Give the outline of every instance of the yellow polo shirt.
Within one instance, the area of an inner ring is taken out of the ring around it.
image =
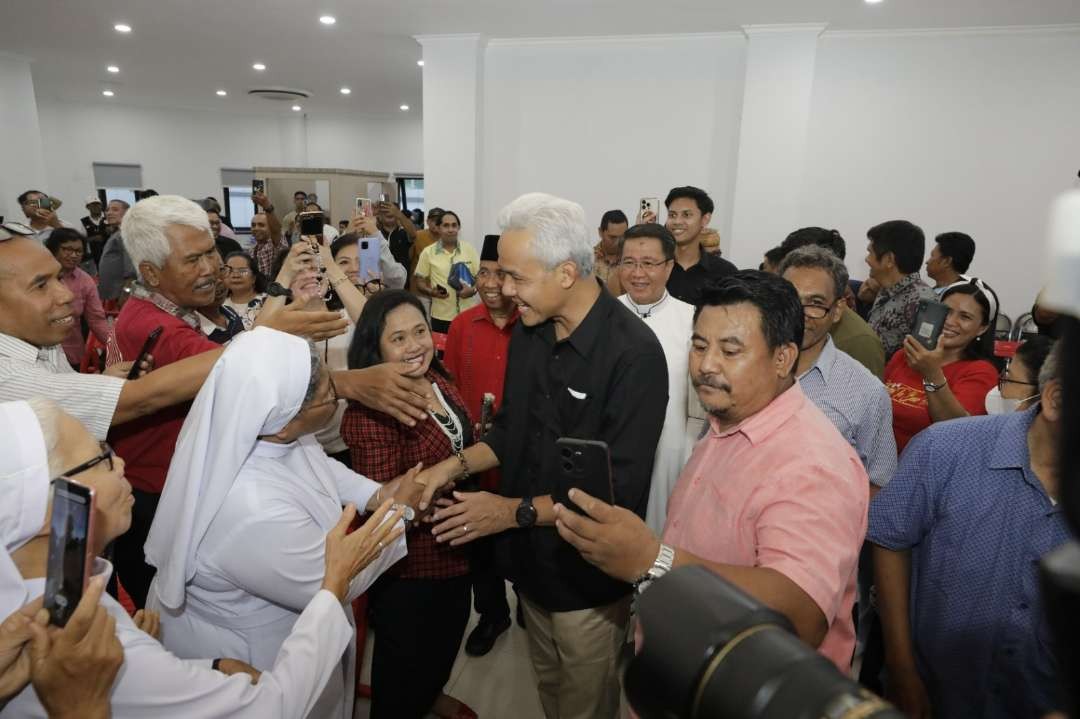
[[[455,290],[448,283],[449,272],[453,264],[460,262],[465,263],[474,277],[479,273],[479,256],[475,248],[467,242],[459,240],[452,252],[444,249],[441,240],[425,248],[420,254],[415,271],[416,276],[425,277],[431,284],[433,288],[438,285],[447,289],[449,295],[445,298],[431,297],[431,318],[448,322],[453,320],[460,312],[474,306],[479,298],[475,295],[466,299],[459,299]]]

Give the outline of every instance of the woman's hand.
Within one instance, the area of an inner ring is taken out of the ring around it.
[[[927,349],[911,335],[906,335],[902,346],[908,365],[922,376],[925,380],[934,384],[942,384],[945,380],[942,370],[944,363],[944,349],[940,340],[934,350]]]
[[[6,699],[19,693],[30,682],[30,656],[27,650],[28,644],[33,636],[30,625],[43,604],[40,597],[10,615],[0,623],[0,707]]]
[[[136,626],[145,633],[160,641],[160,616],[157,611],[144,609],[140,609],[134,615],[133,620]]]
[[[356,234],[362,237],[371,237],[379,235],[377,224],[375,217],[364,214],[357,214],[355,210],[347,228],[347,233]]]
[[[391,499],[396,504],[404,504],[416,509],[425,486],[416,483],[415,479],[423,467],[424,463],[420,462],[404,474],[384,484],[369,502],[368,511],[375,509],[372,503],[376,502],[376,497],[380,503],[384,499]]]
[[[391,512],[392,500],[386,500],[359,529],[347,534],[348,529],[356,515],[356,506],[350,503],[345,508],[338,523],[326,536],[325,563],[326,567],[323,588],[329,590],[341,601],[345,600],[351,580],[380,555],[384,547],[396,541],[404,531],[404,526],[398,522],[404,513],[401,507]]]
[[[302,270],[311,268],[314,263],[314,257],[309,243],[305,241],[298,241],[292,247],[275,280],[284,287],[289,287],[295,278]]]

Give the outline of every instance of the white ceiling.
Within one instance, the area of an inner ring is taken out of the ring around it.
[[[284,85],[310,90],[313,98],[302,103],[307,112],[401,115],[398,106],[406,103],[419,114],[422,91],[421,49],[413,35],[477,32],[495,38],[730,31],[744,24],[827,22],[831,30],[926,28],[1080,23],[1079,0],[886,0],[873,6],[859,0],[356,0],[39,0],[33,3],[4,2],[0,9],[1,49],[31,58],[38,96],[104,103],[101,91],[110,86],[117,94],[110,102],[290,114],[289,105],[245,97],[246,90],[257,85]],[[334,14],[339,22],[330,28],[318,23],[319,14]],[[135,30],[126,36],[112,30],[116,22],[128,22]],[[260,74],[250,68],[254,61],[266,62],[268,69]],[[105,72],[109,63],[122,68],[116,76]],[[337,92],[345,84],[354,91],[349,97]],[[219,87],[229,91],[225,99],[214,95]]]

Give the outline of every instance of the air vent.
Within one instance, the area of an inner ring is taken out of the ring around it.
[[[301,99],[306,99],[310,97],[310,93],[305,90],[292,88],[278,87],[265,87],[263,88],[256,88],[248,90],[248,95],[276,101],[295,101]]]

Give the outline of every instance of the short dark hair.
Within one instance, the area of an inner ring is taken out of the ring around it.
[[[660,242],[665,260],[674,260],[676,243],[674,237],[670,231],[662,225],[654,223],[642,223],[629,228],[619,242],[619,257],[622,257],[625,241],[636,239],[654,239]]]
[[[332,242],[330,246],[332,257],[336,258],[339,253],[344,249],[349,246],[355,245],[360,238],[356,233],[347,233],[342,235],[341,235]]]
[[[37,193],[36,194],[44,195],[47,194],[39,190],[30,189],[25,191],[18,196],[17,201],[20,206],[24,205],[28,201],[29,195]]]
[[[796,230],[789,234],[781,244],[780,247],[784,255],[798,248],[813,245],[822,247],[834,253],[839,259],[844,260],[846,256],[846,244],[843,238],[837,230],[818,227],[805,227]]]
[[[224,258],[226,265],[229,259],[238,257],[243,259],[248,265],[254,279],[254,290],[258,293],[266,293],[269,282],[265,275],[262,274],[252,256],[246,252],[242,251],[235,251],[227,254]]]
[[[293,197],[294,201],[298,196],[303,196],[306,201],[307,195],[306,191],[298,190],[294,192]]]
[[[794,250],[785,256],[781,262],[778,269],[781,276],[790,268],[812,268],[824,270],[831,276],[834,284],[834,300],[843,299],[848,284],[849,276],[846,266],[843,261],[827,248],[814,245],[809,245]]]
[[[893,253],[898,270],[904,274],[911,274],[918,271],[922,263],[925,250],[925,236],[921,228],[907,220],[891,220],[874,226],[867,231],[867,236],[871,243],[875,256],[879,259],[886,254]]]
[[[975,240],[964,232],[953,231],[940,234],[935,238],[941,256],[951,258],[953,269],[960,274],[966,273],[974,257],[975,251]]]
[[[313,207],[317,208],[321,213],[323,210],[320,205],[316,202],[306,202],[304,208],[305,206],[305,211],[307,207],[315,206]]]
[[[629,224],[628,218],[622,210],[614,209],[605,212],[602,216],[599,229],[604,232],[611,224]]]
[[[1015,357],[1021,359],[1031,372],[1030,381],[1037,382],[1039,374],[1055,343],[1053,339],[1045,335],[1035,335],[1022,343],[1017,350]]]
[[[953,284],[941,294],[941,302],[945,302],[948,297],[955,294],[963,294],[972,296],[983,311],[983,324],[988,326],[987,330],[981,335],[972,340],[965,349],[963,355],[963,359],[994,361],[994,352],[995,330],[998,311],[1000,304],[996,293],[990,286],[975,277],[972,281]],[[991,297],[993,302],[993,307],[991,307]]]
[[[695,309],[694,318],[695,324],[704,307],[717,306],[728,306],[743,303],[753,304],[759,311],[762,330],[768,347],[772,351],[791,342],[801,348],[804,332],[804,312],[797,292],[792,284],[776,275],[755,270],[741,270],[722,279],[706,283],[700,295],[700,299]]]
[[[779,266],[780,262],[785,258],[785,252],[779,245],[765,252],[764,257],[768,262],[775,266]]]
[[[243,247],[235,240],[224,236],[220,236],[214,240],[216,248],[223,261],[225,261],[229,255],[234,253],[243,252]]]
[[[45,246],[54,256],[58,254],[61,245],[71,242],[77,241],[81,243],[85,252],[87,248],[87,244],[86,239],[78,232],[72,228],[61,227],[53,230],[45,241]]]
[[[348,369],[362,369],[383,363],[380,347],[381,335],[385,328],[387,315],[396,308],[406,304],[415,307],[427,323],[427,316],[423,306],[418,298],[409,291],[397,289],[383,291],[368,299],[356,324],[354,334],[348,352]],[[436,356],[432,358],[431,368],[449,380],[450,375]]]
[[[427,213],[427,218],[440,217],[446,211],[439,207],[434,207],[429,209]]]
[[[460,218],[457,213],[451,210],[444,210],[442,214],[439,218],[439,224],[448,215],[452,215],[457,221],[460,228],[461,222]]]
[[[702,215],[713,213],[715,207],[713,201],[705,191],[699,188],[692,186],[683,186],[674,188],[669,192],[664,202],[666,208],[670,208],[671,204],[677,199],[685,198],[692,199],[696,204]]]

